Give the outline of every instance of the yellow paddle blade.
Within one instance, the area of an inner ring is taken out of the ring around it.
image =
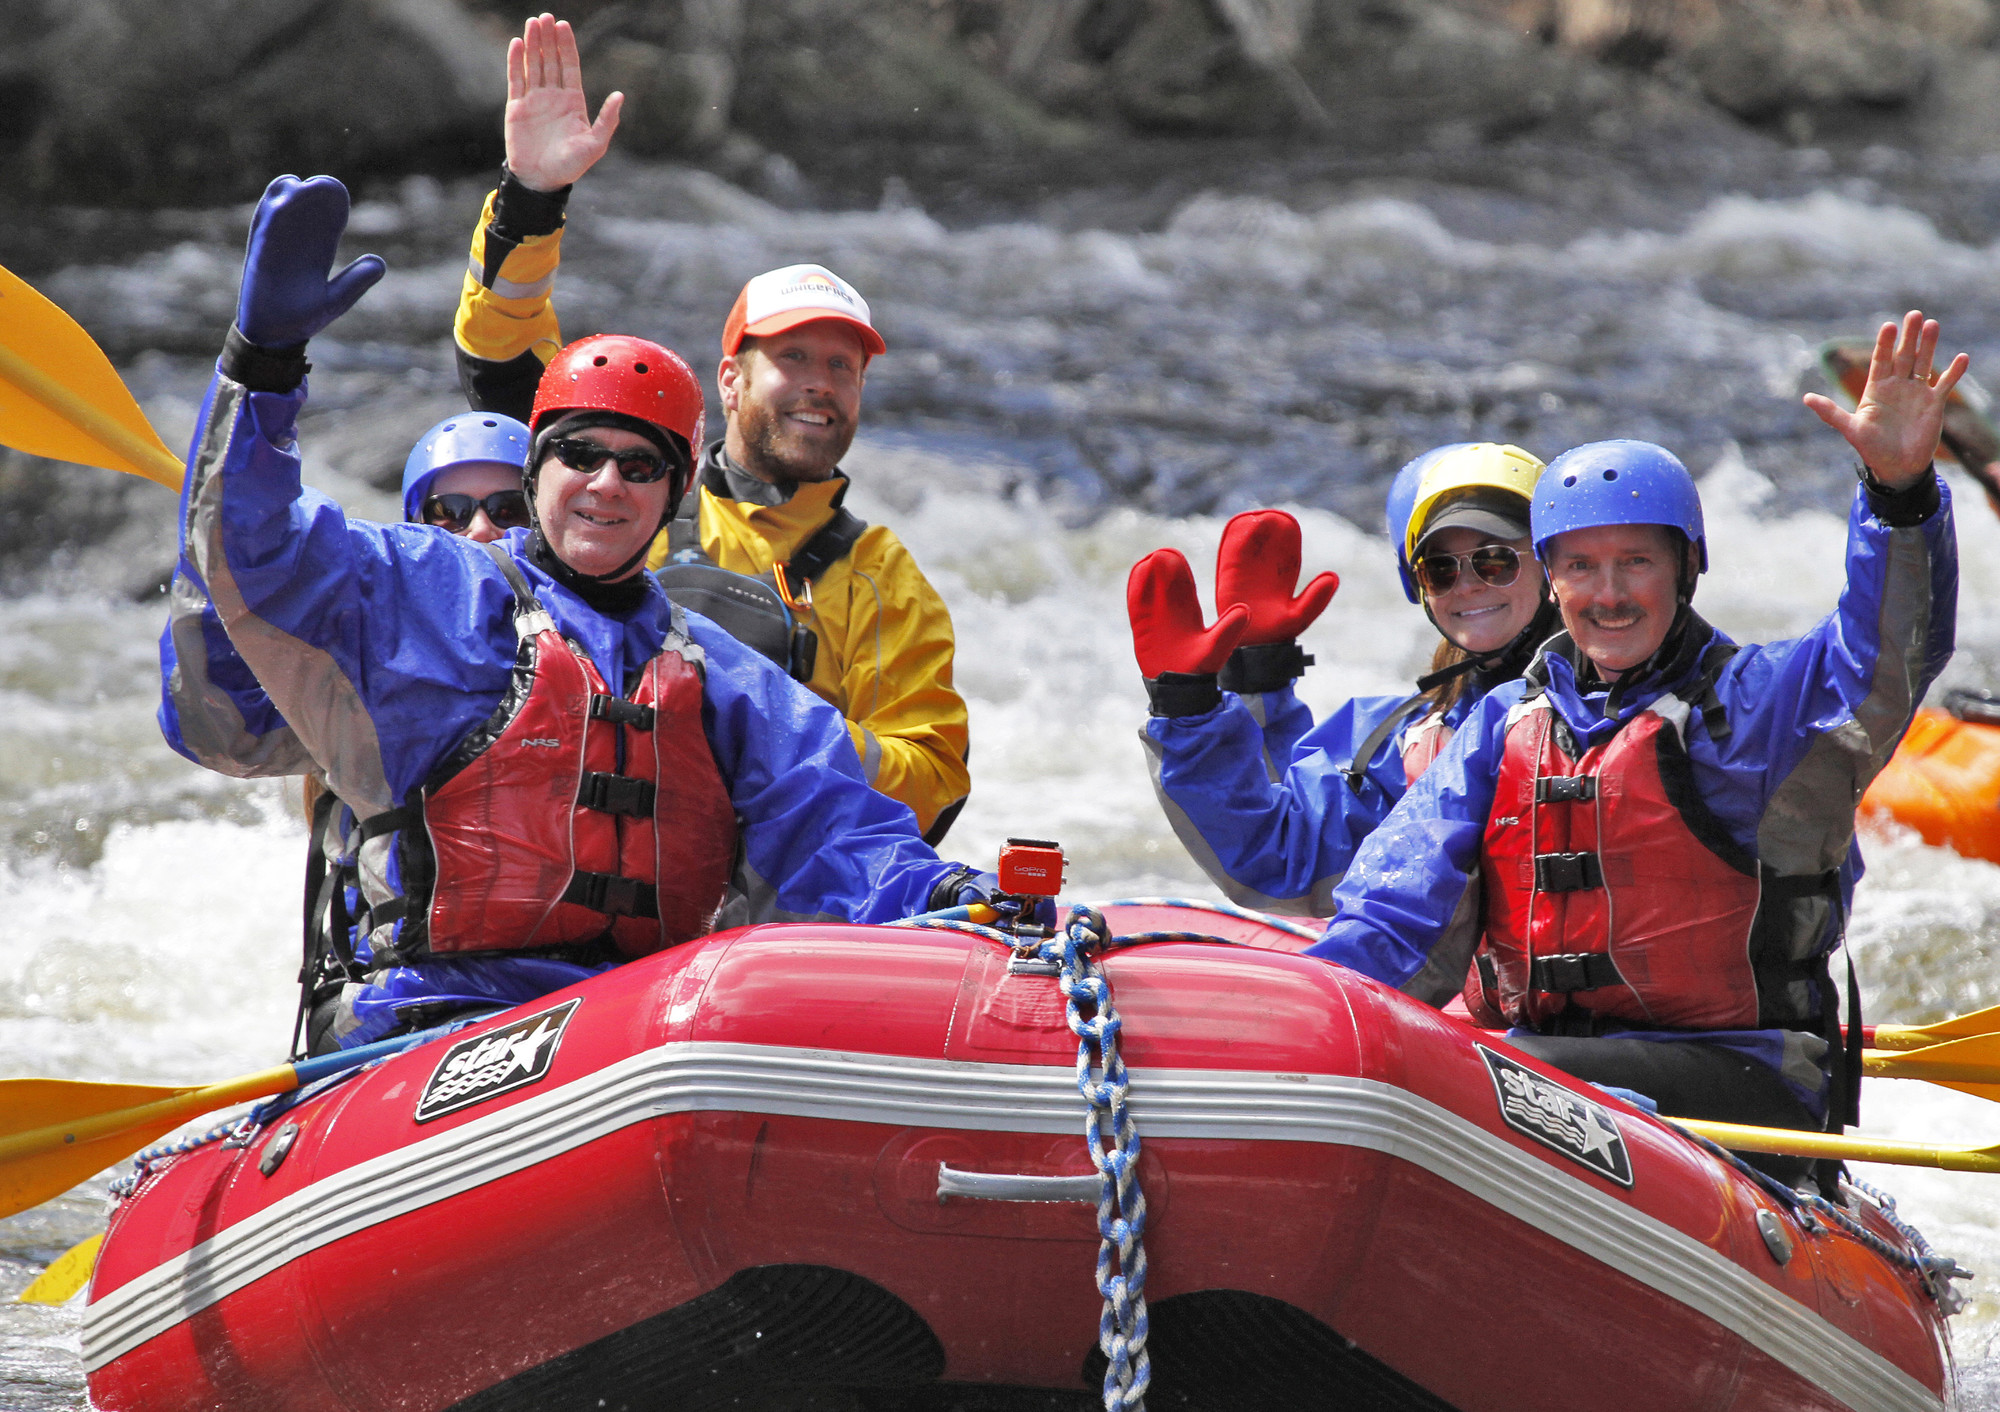
[[[9,1216],[57,1196],[198,1115],[252,1099],[287,1091],[299,1082],[293,1065],[283,1065],[216,1085],[185,1087],[111,1084],[41,1079],[0,1080],[0,1217]]]
[[[1863,1072],[1875,1076],[1918,1079],[1954,1084],[2000,1085],[2000,1034],[1982,1034],[1935,1044],[1920,1049],[1904,1051],[1863,1050]]]
[[[67,314],[11,272],[0,267],[0,443],[34,455],[112,469],[144,477],[178,492],[184,475],[181,461],[165,446],[97,344]]]
[[[88,1281],[94,1268],[94,1263],[105,1233],[99,1232],[76,1245],[53,1261],[18,1297],[17,1302],[58,1305],[68,1302]]]
[[[1874,1027],[1872,1047],[1883,1050],[1913,1050],[1947,1041],[1979,1035],[2000,1033],[2000,1006],[1994,1006],[1927,1026],[1882,1025]]]
[[[2000,1173],[2000,1145],[1977,1149],[1955,1149],[1893,1139],[1873,1138],[1858,1134],[1834,1134],[1748,1126],[1681,1118],[1663,1118],[1668,1123],[1690,1130],[1728,1149],[1798,1156],[1834,1158],[1972,1172]]]

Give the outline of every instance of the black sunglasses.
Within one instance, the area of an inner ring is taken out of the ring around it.
[[[483,508],[492,524],[502,529],[526,526],[530,521],[528,504],[524,490],[507,489],[494,492],[482,498],[460,493],[433,494],[425,498],[421,507],[423,523],[442,527],[455,534],[463,533],[470,525],[476,513]]]
[[[566,468],[585,474],[594,474],[608,461],[615,461],[621,478],[628,483],[643,484],[658,482],[668,474],[669,464],[655,451],[643,448],[632,448],[615,451],[591,440],[565,437],[552,439],[546,447]]]
[[[1417,578],[1431,595],[1441,595],[1450,592],[1458,582],[1461,564],[1467,565],[1482,582],[1493,587],[1502,588],[1513,585],[1521,570],[1521,557],[1518,551],[1508,545],[1483,545],[1465,554],[1430,553],[1418,557]]]

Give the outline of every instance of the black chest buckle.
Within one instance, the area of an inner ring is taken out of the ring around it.
[[[1592,852],[1539,854],[1535,856],[1535,887],[1538,892],[1561,893],[1603,888],[1603,877],[1598,855]]]
[[[1573,776],[1536,777],[1534,797],[1537,803],[1591,802],[1597,798],[1597,780],[1595,776]]]

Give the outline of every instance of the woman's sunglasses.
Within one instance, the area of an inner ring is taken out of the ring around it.
[[[482,498],[460,493],[433,494],[424,499],[421,509],[424,523],[445,528],[453,534],[463,533],[470,525],[476,513],[483,508],[492,524],[501,530],[524,526],[530,523],[526,494],[520,489],[507,489],[494,492]]]
[[[1518,551],[1508,545],[1483,545],[1465,554],[1430,553],[1420,556],[1417,562],[1417,577],[1427,592],[1434,596],[1450,592],[1458,583],[1461,564],[1468,566],[1481,582],[1496,588],[1507,588],[1517,580],[1521,567],[1521,557]]]
[[[579,473],[594,475],[608,461],[615,461],[621,478],[628,483],[643,484],[657,482],[667,474],[669,465],[657,452],[642,447],[614,451],[591,440],[564,437],[552,439],[546,446],[564,466]]]

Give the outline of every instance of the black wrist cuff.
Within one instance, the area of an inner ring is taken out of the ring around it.
[[[542,192],[527,187],[503,163],[501,181],[495,198],[493,225],[516,242],[529,237],[551,234],[564,225],[566,204],[573,187],[565,186],[553,192]]]
[[[1278,643],[1248,644],[1235,648],[1219,673],[1220,689],[1240,693],[1261,693],[1281,689],[1297,679],[1315,660],[1292,640]]]
[[[1216,674],[1164,672],[1157,678],[1145,679],[1151,716],[1160,717],[1178,717],[1204,714],[1220,704],[1221,695]]]
[[[1921,474],[1913,484],[1900,490],[1893,490],[1882,484],[1864,464],[1860,469],[1859,478],[1865,489],[1871,515],[1890,528],[1906,528],[1921,525],[1937,512],[1941,504],[1941,493],[1934,465]]]
[[[218,361],[218,370],[227,377],[252,391],[282,393],[293,391],[303,382],[311,367],[305,355],[306,342],[284,348],[267,348],[251,343],[233,324],[226,335],[224,348]]]
[[[938,911],[958,905],[958,894],[965,884],[977,878],[978,871],[962,864],[956,864],[934,887],[929,897],[926,911]]]

